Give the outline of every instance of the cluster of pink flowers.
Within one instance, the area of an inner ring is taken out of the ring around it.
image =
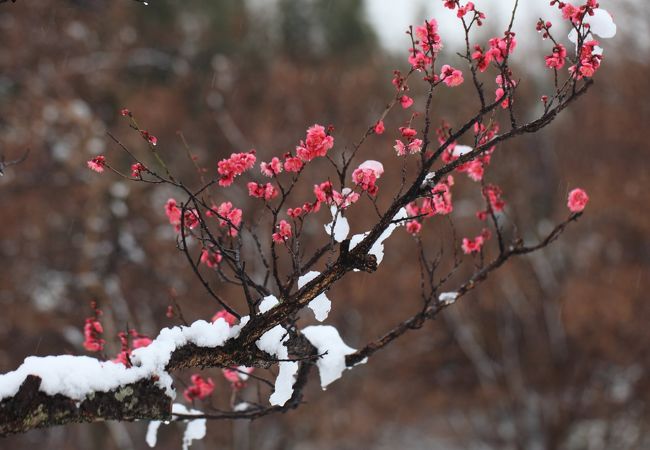
[[[86,350],[92,352],[98,352],[102,351],[105,343],[105,340],[101,338],[103,331],[103,327],[99,320],[99,316],[103,313],[98,309],[96,303],[91,301],[91,307],[94,311],[94,315],[85,319],[84,330],[84,341],[83,345]]]
[[[319,211],[322,204],[333,205],[339,208],[344,209],[357,201],[360,197],[359,193],[353,191],[349,188],[345,188],[340,192],[336,191],[329,180],[313,186],[313,191],[316,199],[314,203],[305,202],[301,208],[288,208],[287,213],[290,217],[297,218],[302,214],[315,213]]]
[[[334,190],[331,181],[326,181],[321,183],[314,186],[313,191],[316,198],[316,201],[311,209],[306,205],[308,204],[303,205],[303,209],[305,209],[309,212],[317,212],[320,208],[320,203],[332,204],[334,200]]]
[[[549,21],[545,21],[541,19],[537,22],[536,26],[536,30],[541,33],[543,33],[542,38],[546,39],[550,37],[550,28],[552,27],[552,23]]]
[[[139,333],[136,330],[132,329],[127,333],[123,332],[119,332],[118,335],[121,345],[121,350],[113,361],[113,362],[120,363],[128,367],[131,367],[130,356],[133,349],[136,349],[146,347],[151,344],[152,340],[148,337]],[[131,337],[131,345],[128,343]]]
[[[222,186],[228,186],[232,184],[235,178],[253,167],[256,161],[255,150],[253,149],[248,152],[242,153],[233,153],[229,158],[219,161],[217,170],[221,177],[218,183]]]
[[[567,206],[571,212],[575,213],[582,212],[589,200],[587,193],[583,189],[577,188],[571,191],[568,196]]]
[[[550,4],[552,6],[556,4],[561,11],[564,19],[569,20],[576,25],[581,25],[586,15],[593,15],[595,9],[599,8],[599,3],[595,0],[587,0],[585,4],[579,7],[577,7],[569,3],[557,0],[552,0]]]
[[[287,215],[295,219],[303,215],[313,213],[317,213],[320,209],[322,201],[317,200],[313,202],[305,202],[301,207],[287,208]],[[314,185],[314,192],[316,195],[325,196],[324,192],[319,185]],[[329,202],[333,204],[333,197],[330,192],[330,194],[328,194]],[[330,183],[325,181],[325,183],[321,183],[321,185],[326,183]]]
[[[477,60],[477,67],[479,71],[484,72],[492,61],[496,61],[498,63],[502,63],[506,57],[514,51],[517,45],[517,42],[515,38],[515,33],[511,32],[506,32],[503,38],[497,37],[493,38],[488,41],[489,49],[484,52],[480,45],[475,45],[472,59]]]
[[[175,199],[169,198],[165,205],[165,212],[170,224],[174,226],[177,232],[180,231],[181,219],[181,208],[179,208]],[[193,209],[191,210],[186,210],[182,221],[186,228],[193,229],[199,225],[199,219],[198,212]]]
[[[359,193],[353,191],[349,188],[344,188],[340,193],[333,189],[333,204],[339,208],[344,209],[348,207],[358,201],[360,197]],[[376,177],[379,178],[379,176]]]
[[[362,190],[373,196],[377,194],[378,188],[376,182],[384,172],[384,167],[380,162],[373,160],[368,160],[363,163],[353,172],[352,177],[353,182]],[[337,202],[337,206],[343,206]]]
[[[141,163],[138,162],[131,165],[131,176],[134,178],[142,178],[142,173],[147,171],[146,167]]]
[[[482,248],[486,241],[490,238],[491,234],[488,229],[484,228],[481,233],[473,239],[463,238],[462,243],[462,249],[465,254],[477,253],[481,251]]]
[[[290,224],[285,220],[281,220],[277,227],[278,231],[272,234],[272,240],[276,243],[283,243],[287,241],[292,235],[292,229]]]
[[[292,156],[291,153],[288,153],[283,156],[285,157],[284,168],[287,172],[294,172],[294,173],[298,172],[302,169],[303,165],[302,160],[298,157]]]
[[[565,64],[567,53],[566,48],[562,44],[558,44],[553,47],[553,51],[551,55],[545,56],[545,63],[547,67],[554,69],[561,69]]]
[[[100,337],[104,331],[98,317],[103,313],[97,308],[97,304],[94,301],[90,303],[94,313],[91,317],[86,318],[84,326],[84,341],[83,345],[86,350],[92,352],[100,352],[104,350],[105,340]],[[136,330],[132,329],[127,332],[129,333],[121,332],[117,334],[121,344],[121,350],[113,360],[113,362],[121,363],[130,367],[131,364],[129,359],[132,349],[142,348],[151,344],[152,340],[148,337],[139,333]],[[128,341],[131,340],[131,345]]]
[[[188,402],[191,402],[195,399],[204,399],[208,397],[213,393],[215,385],[211,378],[204,379],[204,378],[197,374],[193,374],[191,377],[192,384],[190,385],[184,390],[183,395]]]
[[[203,248],[201,252],[200,262],[205,265],[209,268],[215,268],[219,265],[222,260],[222,255],[218,250],[212,249]]]
[[[409,61],[414,70],[422,70],[433,64],[436,55],[442,47],[441,37],[438,33],[438,25],[436,19],[431,19],[421,26],[416,27],[415,32],[416,43],[418,47],[409,49],[410,54]]]
[[[375,173],[372,169],[366,168],[358,168],[353,171],[352,178],[353,182],[364,191],[371,195],[376,195],[378,188],[376,185],[377,177]]]
[[[399,70],[394,70],[393,73],[393,77],[391,81],[391,82],[397,91],[408,91],[408,86],[407,86],[405,77],[403,76]]]
[[[268,177],[278,176],[277,175],[282,172],[283,168],[282,162],[277,157],[273,157],[270,163],[262,162],[260,165],[260,169],[262,174]]]
[[[494,213],[498,213],[503,211],[505,207],[505,202],[502,198],[502,190],[498,186],[491,184],[487,184],[483,189],[483,194],[488,203],[490,208]],[[476,216],[481,220],[486,220],[488,211],[479,211]]]
[[[261,199],[267,202],[278,196],[278,191],[271,183],[261,184],[254,182],[249,182],[247,186],[248,188],[249,196]]]
[[[191,209],[193,210],[186,210],[184,216],[184,221],[183,219],[184,224],[187,228],[192,229],[196,228],[200,223],[198,213],[195,209]]]
[[[413,105],[414,102],[412,98],[406,95],[404,95],[400,97],[400,103],[403,109],[406,109]]]
[[[407,214],[411,219],[406,224],[407,231],[412,234],[416,234],[420,232],[421,228],[421,220],[436,215],[445,215],[450,214],[453,210],[451,187],[455,184],[453,176],[449,175],[446,180],[438,183],[431,189],[431,196],[423,199],[421,206],[416,202],[409,203],[406,207]]]
[[[307,129],[307,135],[305,141],[301,141],[299,145],[296,148],[297,156],[304,162],[310,161],[317,157],[322,157],[326,156],[328,150],[332,148],[334,144],[334,138],[327,132],[323,126],[316,124]]]
[[[153,135],[147,131],[143,130],[140,130],[140,133],[143,139],[148,142],[151,146],[156,146],[158,141],[157,137]]]
[[[480,155],[469,161],[458,166],[455,171],[466,173],[473,180],[478,182],[482,180],[485,169],[490,162],[495,147],[493,146],[484,150]],[[476,140],[480,146],[484,145],[490,141],[496,134],[500,128],[496,122],[493,122],[487,127],[481,123],[474,124],[474,131]],[[471,148],[464,146],[465,150],[461,151],[461,147],[455,141],[450,143],[442,154],[442,160],[446,165],[458,159],[464,153],[472,150]],[[451,132],[450,126],[447,122],[443,121],[440,127],[436,131],[438,141],[441,145],[445,143],[449,137]]]
[[[394,148],[398,156],[405,156],[409,154],[416,154],[421,152],[423,143],[421,139],[416,138],[417,132],[415,129],[408,127],[400,127],[400,132],[403,138],[405,138],[407,142],[398,139],[395,142]]]
[[[106,161],[105,156],[101,155],[95,157],[88,161],[87,160],[87,164],[88,168],[98,173],[103,173],[105,169],[106,163]]]
[[[456,9],[458,7],[457,13],[457,17],[461,18],[470,12],[474,12],[477,25],[482,26],[482,21],[486,18],[485,14],[479,11],[475,8],[475,4],[471,1],[461,7],[459,0],[443,0],[445,7],[452,10]]]
[[[449,175],[446,180],[439,183],[434,186],[431,191],[432,195],[430,199],[429,206],[433,214],[445,215],[450,214],[453,210],[451,187],[454,185],[454,180],[453,176]]]
[[[288,216],[292,218],[292,219],[296,219],[300,217],[303,213],[304,212],[303,208],[299,207],[294,207],[296,208],[288,208],[286,212]]]
[[[213,207],[206,212],[206,217],[217,217],[219,221],[219,225],[222,227],[227,227],[229,236],[236,237],[238,234],[238,228],[241,223],[243,214],[241,209],[233,207],[232,202],[223,202],[217,207]]]
[[[582,45],[579,56],[579,64],[569,67],[569,72],[577,79],[581,79],[584,77],[592,77],[596,71],[600,66],[602,55],[595,51],[599,41],[593,40],[586,42]]]
[[[503,98],[506,93],[506,88],[511,92],[516,86],[516,81],[512,78],[510,72],[508,78],[506,81],[501,74],[497,75],[496,80],[497,88],[495,91],[495,101],[504,98],[501,102],[501,107],[504,109],[508,108],[512,99],[512,95],[507,95]]]
[[[419,234],[422,228],[422,223],[417,220],[411,220],[406,223],[406,228],[407,232],[413,235]]]
[[[472,180],[477,182],[482,180],[485,170],[484,166],[483,157],[478,157],[461,165],[456,169],[460,172],[466,172]]]
[[[464,82],[462,71],[454,68],[448,65],[443,65],[441,69],[440,80],[450,87],[458,86]]]

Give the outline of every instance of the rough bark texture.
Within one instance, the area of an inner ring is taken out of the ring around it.
[[[143,419],[168,420],[171,416],[172,399],[165,392],[155,385],[155,379],[143,380],[133,384],[123,386],[114,391],[93,393],[80,403],[62,395],[50,396],[38,390],[42,381],[39,377],[30,375],[25,380],[16,395],[0,402],[0,435],[5,436],[9,434],[20,433],[33,429],[73,423],[109,420],[128,421]]]

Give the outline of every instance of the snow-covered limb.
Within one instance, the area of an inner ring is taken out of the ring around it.
[[[35,428],[77,422],[148,419],[166,420],[170,418],[172,401],[175,395],[172,386],[171,372],[180,368],[204,366],[269,365],[269,356],[255,349],[245,349],[238,344],[242,325],[230,327],[221,319],[211,323],[200,320],[188,327],[176,327],[163,329],[155,340],[149,346],[132,351],[133,368],[121,364],[82,356],[63,355],[40,358],[30,357],[16,370],[0,376],[0,435],[22,432]]]
[[[156,380],[156,385],[165,392],[167,396],[173,398],[172,380],[167,371],[167,367],[174,351],[188,344],[211,348],[222,346],[227,340],[238,336],[240,327],[229,327],[225,320],[220,319],[212,323],[200,320],[187,327],[164,328],[149,346],[134,350],[131,357],[132,367],[127,367],[123,364],[110,361],[103,361],[85,356],[73,356],[67,355],[42,357],[28,357],[18,369],[0,376],[0,400],[16,395],[27,376],[39,377],[40,381],[39,390],[50,396],[60,395],[73,400],[80,401],[97,392],[109,392],[143,380]]]

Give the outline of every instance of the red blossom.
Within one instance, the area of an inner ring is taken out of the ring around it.
[[[317,157],[324,157],[334,144],[334,138],[328,134],[323,126],[316,124],[307,129],[306,140],[300,142],[296,149],[297,155],[303,162],[307,162]]]
[[[156,146],[158,141],[157,137],[144,130],[140,131],[142,137],[152,146]]]
[[[406,95],[403,95],[400,99],[400,103],[402,107],[402,108],[406,109],[413,105],[414,102],[412,98]]]
[[[275,176],[282,172],[283,168],[282,163],[277,157],[273,157],[270,163],[262,162],[260,166],[261,173],[266,176],[269,177]]]
[[[233,207],[232,202],[223,202],[217,207],[213,207],[205,213],[207,217],[217,217],[219,221],[219,225],[222,227],[227,227],[229,235],[233,237],[237,236],[238,232],[238,228],[242,220],[243,213],[241,209]]]
[[[277,227],[278,231],[272,234],[272,240],[276,243],[283,243],[287,241],[292,235],[292,231],[291,226],[286,220],[281,220]]]
[[[271,183],[261,184],[253,182],[249,182],[247,186],[250,197],[260,198],[268,202],[274,198],[278,195],[278,191]]]
[[[502,212],[505,207],[505,202],[501,199],[502,192],[500,188],[496,185],[488,184],[483,188],[483,194],[487,201],[488,201],[493,212],[497,213]]]
[[[545,56],[545,63],[547,67],[555,69],[561,69],[565,64],[567,53],[566,48],[562,44],[558,44],[553,48],[553,52],[550,56]]]
[[[594,74],[599,67],[602,57],[596,50],[599,41],[591,40],[592,41],[585,42],[581,48],[579,58],[579,64],[570,67],[569,71],[575,79],[581,79],[584,77],[593,77]]]
[[[217,170],[220,176],[219,185],[224,186],[228,186],[232,184],[235,178],[253,167],[256,161],[255,150],[253,149],[248,152],[242,153],[233,153],[229,158],[219,161]]]
[[[375,185],[377,178],[375,171],[369,168],[358,168],[352,173],[352,178],[353,182],[363,190],[367,192],[371,195],[375,196],[379,188]]]
[[[294,157],[289,153],[285,155],[284,169],[288,172],[298,172],[302,169],[303,165],[302,160],[298,157]]]
[[[210,378],[205,379],[197,374],[191,375],[191,380],[192,384],[186,388],[183,394],[187,401],[191,402],[195,399],[204,399],[208,397],[213,393],[215,385],[212,379]]]
[[[131,165],[131,176],[134,178],[141,178],[142,176],[142,172],[148,171],[147,170],[146,168],[143,164],[138,162]]]
[[[287,211],[287,215],[292,218],[295,219],[301,216],[303,212],[303,210],[301,207],[298,207],[294,208],[288,208]]]
[[[94,301],[90,303],[94,313],[92,316],[85,319],[84,330],[84,341],[83,345],[86,350],[92,352],[98,352],[102,351],[105,343],[105,340],[101,338],[104,330],[102,325],[99,320],[99,316],[102,316],[102,311],[97,308],[97,304]]]
[[[217,268],[222,259],[221,253],[217,250],[211,250],[204,248],[201,250],[200,262],[205,265],[209,268]]]
[[[490,237],[490,233],[488,229],[483,229],[480,235],[477,236],[473,239],[463,238],[462,243],[462,249],[465,254],[477,253],[481,251],[484,244]]]
[[[450,214],[453,210],[451,187],[455,183],[452,175],[448,176],[446,181],[441,182],[435,185],[431,191],[432,196],[430,200],[430,208],[434,215],[435,214],[445,215]]]
[[[104,156],[100,155],[95,157],[88,161],[87,160],[87,164],[88,168],[98,173],[103,173],[106,165],[106,160]]]
[[[399,130],[402,136],[403,137],[408,139],[413,138],[416,134],[417,136],[417,132],[415,129],[408,127],[400,127]]]
[[[218,319],[222,319],[225,320],[228,325],[232,327],[237,321],[236,317],[225,310],[221,310],[216,313],[215,313],[211,319],[212,324],[218,320]]]
[[[253,372],[254,368],[241,366],[239,367],[225,368],[221,370],[225,379],[230,382],[232,389],[237,391],[243,389],[246,385],[246,381],[251,373]]]
[[[419,221],[415,220],[411,220],[406,223],[406,230],[411,234],[415,235],[420,233],[422,226],[422,225]]]
[[[358,201],[360,197],[359,193],[353,191],[349,188],[344,188],[341,193],[333,190],[333,204],[339,208],[344,209],[354,203]]]
[[[464,82],[462,71],[454,68],[448,65],[443,65],[441,69],[440,79],[449,87],[454,87],[460,85]]]
[[[587,193],[583,189],[577,188],[571,191],[568,196],[567,205],[570,211],[574,213],[582,212],[589,200]]]

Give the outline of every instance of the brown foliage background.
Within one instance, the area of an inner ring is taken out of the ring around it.
[[[171,323],[164,315],[173,288],[188,320],[210,317],[216,309],[199,287],[173,244],[173,233],[165,223],[161,207],[171,192],[119,181],[110,174],[98,177],[83,167],[93,153],[107,153],[114,166],[128,167],[128,161],[104,134],[109,130],[135,148],[143,144],[116,114],[122,106],[132,109],[141,125],[159,137],[161,152],[183,178],[195,177],[178,133],[182,132],[204,165],[213,171],[218,160],[237,150],[257,148],[262,160],[292,148],[310,123],[333,123],[339,149],[357,138],[382,109],[391,92],[391,70],[406,63],[385,53],[360,15],[360,2],[315,2],[310,10],[280,0],[278,16],[253,16],[240,1],[163,3],[145,8],[124,1],[23,2],[0,6],[0,150],[10,159],[30,147],[31,157],[0,180],[0,373],[15,369],[25,356],[82,352],[80,332],[90,299],[97,299],[105,310],[107,337],[129,325],[151,335]],[[498,149],[487,177],[503,187],[510,220],[531,240],[565,216],[566,192],[579,185],[592,197],[585,216],[548,250],[508,265],[478,291],[419,332],[413,333],[349,373],[323,394],[315,382],[300,410],[251,423],[208,423],[208,437],[192,448],[282,449],[431,448],[623,449],[648,448],[648,354],[650,231],[647,128],[649,121],[648,50],[639,49],[624,29],[608,46],[605,63],[591,92],[541,134],[520,139]],[[346,279],[329,294],[335,305],[330,319],[352,347],[374,337],[417,307],[417,271],[411,238],[401,231],[387,245],[387,258],[377,274]],[[144,448],[144,424],[95,424],[39,431],[2,440],[5,448]],[[475,234],[477,225],[471,216],[479,206],[478,192],[459,175],[465,200],[456,202],[458,232]],[[440,96],[436,120],[465,118],[476,104],[467,91]],[[522,74],[521,111],[533,108],[547,80]],[[391,161],[389,132],[365,150],[364,157]],[[179,448],[178,427],[162,428],[158,448]],[[242,189],[231,188],[229,198],[249,212],[255,207]],[[429,243],[434,247],[451,237],[440,226]],[[229,396],[225,382],[215,393],[216,404]],[[312,239],[323,239],[321,223],[311,224]],[[386,123],[390,130],[407,117],[400,112]],[[370,220],[369,209],[358,212],[354,224]],[[645,6],[631,12],[649,18]],[[385,180],[386,192],[400,180]]]

